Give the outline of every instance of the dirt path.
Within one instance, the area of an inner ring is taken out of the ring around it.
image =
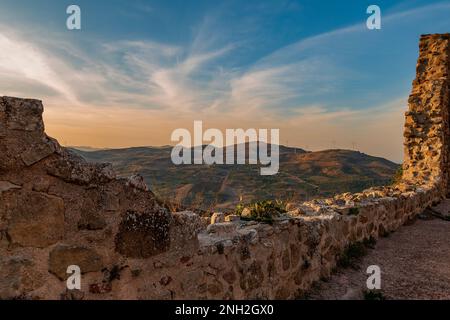
[[[428,215],[421,215],[422,219],[417,219],[414,224],[404,226],[387,237],[379,239],[374,248],[369,250],[365,256],[352,267],[338,270],[327,282],[321,281],[312,289],[308,297],[310,299],[364,299],[363,291],[366,287],[366,281],[368,277],[366,270],[369,265],[378,265],[381,269],[381,291],[384,298],[389,299],[450,299],[450,222]]]

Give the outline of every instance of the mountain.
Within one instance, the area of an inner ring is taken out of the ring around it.
[[[87,146],[72,146],[68,148],[73,149],[74,149],[82,151],[88,151],[86,152],[95,151],[104,150],[108,148],[98,148]]]
[[[170,157],[172,146],[160,147],[137,147],[121,149],[112,149],[92,151],[74,150],[90,162],[110,162],[121,177],[137,173],[141,174],[152,191],[160,198],[180,207],[196,208],[204,210],[231,209],[241,201],[246,203],[254,200],[277,199],[288,201],[299,201],[328,196],[338,193],[360,191],[368,187],[389,184],[399,165],[383,158],[370,156],[357,151],[335,149],[315,152],[309,152],[302,149],[280,146],[280,166],[278,174],[270,176],[260,176],[259,165],[174,165]]]

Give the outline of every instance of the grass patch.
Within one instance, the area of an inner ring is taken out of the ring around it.
[[[242,220],[250,220],[262,222],[272,224],[275,217],[277,217],[281,214],[287,212],[285,203],[279,200],[266,200],[252,203],[247,205],[241,204],[238,205],[235,210],[235,214],[240,216]]]
[[[337,266],[342,268],[346,268],[351,267],[355,269],[358,269],[358,264],[363,256],[365,256],[368,252],[367,248],[374,249],[377,241],[374,237],[370,237],[365,239],[361,241],[356,242],[347,246],[343,253],[341,255],[337,262]]]
[[[362,257],[367,254],[367,249],[363,242],[357,242],[348,246],[342,254],[337,263],[339,267],[346,268],[350,267],[355,268],[357,267],[357,263],[361,258]]]

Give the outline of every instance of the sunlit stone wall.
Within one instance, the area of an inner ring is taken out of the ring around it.
[[[450,35],[422,35],[416,77],[414,81],[405,123],[405,155],[403,181],[391,186],[372,188],[359,193],[338,195],[333,198],[289,205],[289,213],[276,219],[272,225],[240,220],[237,216],[214,215],[213,221],[206,221],[193,212],[170,213],[147,188],[139,176],[118,180],[109,165],[89,164],[45,135],[42,117],[43,107],[41,101],[6,97],[0,97],[0,298],[57,299],[283,299],[304,297],[314,281],[328,277],[350,247],[375,241],[378,237],[387,235],[446,195],[448,176],[449,43]],[[70,264],[79,266],[82,273],[80,290],[70,290],[66,288],[67,268]]]

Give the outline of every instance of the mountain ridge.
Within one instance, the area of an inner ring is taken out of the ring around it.
[[[94,162],[110,162],[120,176],[129,176],[137,173],[143,176],[145,181],[156,195],[163,200],[174,202],[175,207],[186,208],[194,208],[202,210],[230,210],[241,202],[249,202],[276,198],[286,201],[302,201],[314,198],[331,196],[337,193],[360,191],[368,187],[389,184],[399,165],[384,158],[372,156],[357,151],[341,149],[330,149],[319,151],[308,151],[298,148],[279,145],[280,167],[279,173],[273,176],[260,176],[259,171],[260,165],[198,165],[188,164],[175,166],[171,161],[170,155],[173,146],[147,147],[136,147],[87,151],[70,148],[87,160]],[[248,142],[246,148],[246,159],[248,159]]]

